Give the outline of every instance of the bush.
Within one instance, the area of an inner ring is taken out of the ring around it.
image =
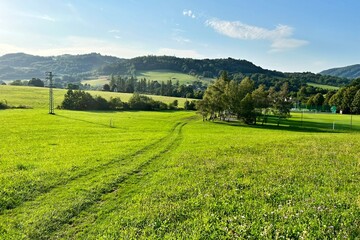
[[[135,94],[130,98],[128,103],[125,103],[120,100],[120,98],[112,98],[108,101],[101,96],[97,96],[93,97],[88,93],[81,90],[74,90],[69,89],[65,95],[65,97],[60,107],[61,109],[76,110],[138,110],[167,110],[168,108],[166,104],[159,101],[155,101],[151,98],[143,95]]]
[[[28,82],[28,86],[43,87],[44,87],[44,83],[41,79],[37,78],[33,78]]]
[[[7,102],[0,102],[0,109],[6,109],[10,107],[5,103]]]
[[[65,95],[65,97],[61,105],[61,108],[65,109],[74,110],[96,110],[97,104],[95,100],[90,94],[80,90],[72,91],[74,90],[69,89]]]

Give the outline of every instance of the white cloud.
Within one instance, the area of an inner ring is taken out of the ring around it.
[[[193,58],[200,59],[205,57],[197,52],[198,51],[192,50],[176,49],[166,48],[162,48],[157,51],[156,55],[161,55],[174,56],[186,58]]]
[[[33,16],[33,17],[43,20],[54,22],[57,21],[55,19],[47,15],[40,15],[36,16]]]
[[[193,18],[196,18],[196,15],[191,11],[193,10],[183,10],[183,15],[186,16]]]
[[[266,40],[271,41],[271,48],[270,52],[277,52],[297,48],[308,44],[308,41],[291,38],[293,34],[294,30],[292,27],[285,25],[279,25],[274,29],[270,30],[265,28],[249,25],[238,21],[233,22],[216,19],[210,19],[205,22],[206,25],[212,28],[217,32],[226,36],[233,38],[244,40]]]
[[[308,44],[308,42],[304,40],[301,40],[289,38],[278,38],[280,39],[275,39],[272,43],[270,52],[278,52],[285,51],[289,49],[299,48],[300,47]]]
[[[119,33],[120,31],[116,29],[112,29],[107,32],[111,33]]]

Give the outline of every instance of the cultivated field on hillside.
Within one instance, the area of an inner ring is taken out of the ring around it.
[[[296,113],[292,119],[282,121],[279,127],[272,121],[263,126],[247,126],[237,122],[205,122],[193,112],[84,112],[57,110],[55,115],[46,114],[47,96],[43,89],[23,88],[16,95],[0,88],[0,97],[12,99],[18,104],[36,103],[36,109],[18,109],[0,110],[0,239],[116,239],[183,238],[187,239],[252,238],[354,239],[360,236],[360,116],[353,116],[352,128],[332,129],[330,124],[337,120],[347,127],[351,116],[324,114],[306,114]],[[64,92],[59,91],[55,92],[59,100]]]

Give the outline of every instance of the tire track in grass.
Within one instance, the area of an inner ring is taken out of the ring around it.
[[[112,164],[83,176],[79,177],[65,185],[59,186],[53,189],[49,192],[38,197],[33,201],[27,202],[15,209],[7,211],[5,215],[0,216],[0,232],[6,233],[5,238],[13,238],[48,239],[52,233],[60,228],[82,212],[101,200],[102,196],[118,190],[120,184],[132,179],[147,166],[148,166],[161,155],[169,151],[179,137],[183,126],[187,124],[187,121],[181,123],[177,123],[169,135],[162,139],[130,155],[126,165],[118,161],[119,164]]]
[[[147,181],[147,179],[152,177],[151,173],[157,171],[162,165],[162,158],[167,154],[177,149],[181,142],[182,136],[182,128],[188,123],[184,123],[179,130],[179,132],[171,143],[169,143],[167,147],[153,157],[153,158],[146,162],[130,176],[118,185],[117,190],[102,195],[100,199],[88,208],[83,210],[80,214],[71,219],[51,235],[50,239],[96,239],[97,237],[92,235],[90,231],[92,230],[91,226],[97,225],[97,218],[102,219],[118,208],[119,204],[121,204],[126,200],[139,193],[138,186]],[[80,236],[76,234],[80,232]],[[189,118],[190,120],[195,118]]]
[[[72,181],[82,177],[86,176],[95,171],[100,171],[106,168],[110,168],[114,165],[119,164],[120,161],[122,164],[126,164],[128,160],[141,153],[147,151],[156,145],[165,140],[174,132],[176,128],[181,122],[177,122],[170,130],[168,134],[163,137],[144,147],[137,150],[133,153],[115,158],[107,162],[78,172],[74,175],[70,177],[63,179],[59,179],[59,181],[54,181],[51,185],[34,187],[37,189],[30,192],[24,192],[27,194],[18,195],[14,195],[10,197],[23,199],[17,203],[11,202],[7,204],[5,202],[0,209],[0,216],[4,214],[7,210],[14,209],[20,206],[26,202],[31,201],[42,195],[52,191],[52,190],[65,185]]]

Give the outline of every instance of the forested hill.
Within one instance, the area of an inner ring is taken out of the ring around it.
[[[97,53],[93,53],[80,55],[64,55],[47,57],[37,56],[22,53],[8,54],[0,57],[0,80],[9,80],[39,78],[44,78],[44,73],[48,71],[52,71],[58,76],[70,76],[79,81],[101,75],[109,75],[136,76],[136,71],[165,70],[179,72],[196,76],[200,78],[217,78],[222,70],[227,71],[231,78],[241,80],[244,76],[248,76],[258,83],[262,83],[266,85],[272,85],[276,82],[288,80],[300,85],[308,82],[338,86],[349,84],[349,79],[310,73],[285,73],[264,69],[248,61],[230,58],[218,59],[202,59],[180,58],[172,56],[146,56],[129,59],[118,58],[111,56],[104,56]]]
[[[143,56],[129,59],[126,66],[130,75],[133,71],[153,70],[160,69],[166,69],[179,72],[211,78],[215,78],[218,77],[220,72],[224,70],[231,74],[241,73],[244,74],[250,74],[259,73],[271,76],[284,76],[281,72],[267,70],[255,65],[249,61],[230,58],[220,59],[201,59],[203,60],[188,58],[181,58],[170,56]],[[103,67],[102,71],[107,74],[117,72],[121,74],[124,70],[124,63],[117,63]]]
[[[168,56],[150,56],[138,57],[130,59],[125,59],[109,56],[105,56],[95,53],[80,55],[64,55],[47,57],[37,56],[22,53],[6,54],[0,58],[0,79],[5,80],[23,79],[43,76],[45,71],[52,71],[59,75],[74,75],[82,77],[100,74],[111,75],[109,74],[124,75],[135,75],[135,71],[164,69],[211,78],[217,77],[220,71],[225,70],[231,74],[236,73],[249,74],[258,73],[277,76],[282,75],[280,72],[271,71],[263,69],[246,60],[238,60],[230,58],[224,59],[208,59],[200,60],[188,58],[180,58]]]
[[[116,57],[109,56],[105,56],[95,53],[79,55],[69,55],[67,54],[63,55],[46,57],[42,56],[36,56],[23,53],[16,53],[12,54],[7,54],[0,57],[0,80],[30,79],[34,77],[41,78],[43,77],[45,72],[51,71],[59,75],[86,76],[90,76],[96,74],[101,67],[108,64],[125,61],[124,60]]]
[[[360,78],[360,64],[355,64],[357,65],[353,65],[344,67],[334,68],[322,71],[320,74],[324,75],[328,75],[340,77],[347,78],[351,79]]]

